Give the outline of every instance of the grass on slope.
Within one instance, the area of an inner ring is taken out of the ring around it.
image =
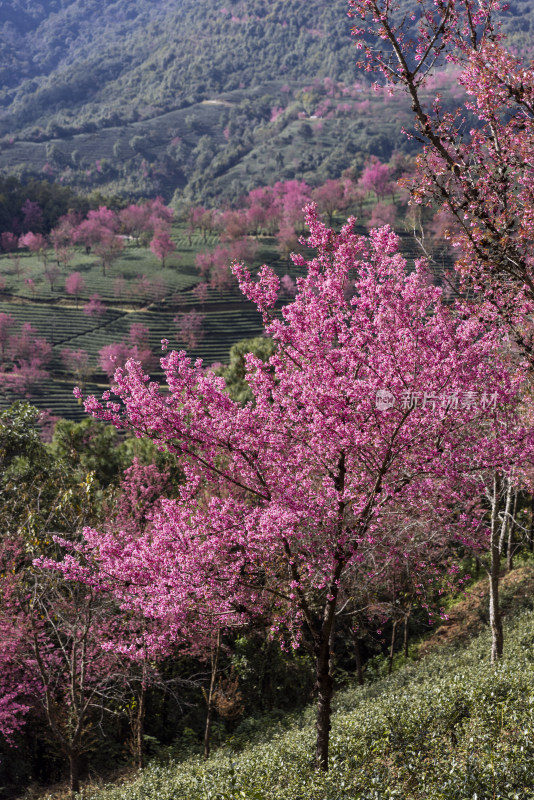
[[[196,757],[179,762],[153,763],[132,783],[84,794],[93,800],[394,800],[527,800],[534,797],[534,619],[531,596],[522,595],[526,582],[518,582],[522,610],[509,617],[506,634],[506,656],[495,668],[489,664],[489,635],[487,629],[466,647],[453,643],[435,649],[418,663],[410,663],[388,678],[361,688],[351,688],[337,694],[332,728],[330,772],[318,775],[311,766],[314,746],[314,711],[311,707],[303,715],[286,718],[277,729],[262,731],[251,723],[241,726],[241,731],[206,763]],[[532,582],[533,568],[522,568]]]

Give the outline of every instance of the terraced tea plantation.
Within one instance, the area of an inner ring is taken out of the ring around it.
[[[24,393],[37,406],[58,416],[80,420],[85,414],[83,407],[72,395],[73,387],[83,382],[84,392],[98,394],[109,386],[109,380],[99,363],[99,352],[106,346],[128,340],[132,324],[147,330],[144,344],[149,346],[153,355],[151,373],[158,378],[162,339],[167,338],[171,349],[187,349],[191,356],[202,358],[206,366],[227,362],[230,347],[239,340],[262,335],[262,320],[252,303],[245,300],[236,285],[225,289],[205,288],[204,296],[195,295],[194,288],[202,281],[194,262],[197,254],[216,245],[219,238],[213,235],[189,234],[183,228],[174,225],[173,237],[177,250],[167,257],[164,268],[148,248],[129,240],[117,259],[104,270],[98,256],[78,248],[67,265],[58,265],[51,250],[46,261],[40,254],[14,253],[0,257],[0,313],[11,316],[11,336],[16,336],[26,322],[32,325],[37,336],[46,339],[53,351],[46,367],[47,377]],[[274,238],[260,237],[252,271],[265,262],[273,266],[280,277],[287,273],[294,279],[300,272],[290,261],[280,258]],[[185,315],[194,310],[203,318],[199,335],[188,339],[175,321],[176,315]],[[67,368],[63,354],[64,349],[87,352],[87,367],[82,378]],[[402,252],[411,260],[420,254],[411,236],[404,234],[400,236]],[[0,408],[6,408],[22,395],[5,388],[0,395]],[[79,285],[75,293],[66,291],[66,279],[73,273],[79,273]],[[96,308],[91,309],[91,299],[96,295]]]
[[[227,361],[230,346],[242,339],[262,334],[262,320],[254,306],[244,299],[236,286],[223,290],[208,289],[201,302],[192,291],[201,278],[194,265],[196,253],[214,245],[216,238],[195,233],[190,237],[177,227],[172,232],[177,249],[168,259],[164,269],[149,249],[130,243],[104,275],[99,257],[78,250],[66,268],[57,269],[52,250],[45,268],[42,258],[33,254],[11,254],[0,257],[0,314],[10,314],[15,334],[24,323],[30,323],[39,337],[45,338],[52,347],[52,355],[47,367],[49,378],[30,392],[31,403],[56,415],[74,419],[82,418],[86,413],[71,393],[79,379],[65,368],[61,354],[64,349],[87,351],[90,371],[83,391],[99,393],[110,385],[99,364],[99,351],[107,345],[127,340],[132,324],[138,324],[149,330],[147,339],[154,356],[154,377],[158,376],[158,360],[161,353],[161,339],[166,338],[174,349],[187,348],[193,358],[201,357],[206,365]],[[188,349],[173,319],[193,310],[204,316],[197,346]],[[283,275],[291,269],[289,263],[280,261],[273,240],[265,240],[260,243],[257,266],[267,260]],[[78,296],[68,294],[65,287],[66,277],[76,271],[82,279]],[[4,389],[0,397],[0,408],[5,408],[22,395]],[[99,307],[95,313],[88,313],[90,297],[99,295]],[[52,263],[58,273],[52,285],[44,272]]]

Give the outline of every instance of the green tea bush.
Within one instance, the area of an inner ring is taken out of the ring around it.
[[[133,783],[83,795],[88,800],[266,800],[490,800],[527,800],[534,797],[534,614],[525,611],[507,631],[506,657],[496,667],[488,664],[489,640],[486,632],[464,649],[450,647],[437,649],[418,663],[410,663],[390,677],[364,687],[350,688],[338,694],[332,728],[330,771],[321,775],[313,769],[314,732],[314,709],[278,721],[270,719],[262,731],[258,720],[242,728],[234,743],[231,739],[206,762],[196,756],[180,762],[152,762]]]

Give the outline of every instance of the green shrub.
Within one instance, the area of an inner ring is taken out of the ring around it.
[[[134,783],[84,795],[95,800],[270,800],[492,800],[527,800],[534,797],[534,618],[532,612],[524,612],[507,632],[507,654],[501,663],[493,667],[488,663],[488,636],[486,632],[465,649],[440,648],[418,663],[411,663],[388,678],[340,692],[336,698],[331,739],[330,771],[325,775],[314,772],[312,760],[314,744],[314,713],[311,707],[300,715],[266,720],[262,727],[260,717],[241,723],[234,736],[206,762],[195,756],[179,763],[152,762]]]

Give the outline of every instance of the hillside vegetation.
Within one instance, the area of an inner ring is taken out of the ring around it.
[[[169,200],[177,188],[202,201],[234,200],[256,183],[295,178],[320,183],[372,154],[387,160],[395,148],[414,149],[400,131],[410,123],[408,103],[400,98],[384,107],[384,99],[373,96],[365,77],[356,70],[346,0],[234,1],[216,8],[210,2],[125,0],[105,4],[102,0],[35,3],[3,0],[0,15],[0,170],[17,175],[44,174],[88,192],[99,187],[131,196],[162,194]],[[503,14],[504,27],[518,49],[526,49],[533,12],[529,2],[516,1]],[[448,79],[446,92],[455,88]]]
[[[506,659],[494,666],[489,665],[489,637],[486,629],[466,646],[461,642],[466,629],[477,624],[477,615],[484,612],[480,601],[461,602],[457,610],[467,615],[465,629],[451,629],[448,646],[433,647],[425,658],[405,664],[389,678],[379,679],[365,687],[352,687],[338,692],[333,720],[331,771],[318,775],[309,760],[314,736],[314,711],[283,718],[276,726],[265,726],[261,719],[246,719],[207,763],[194,756],[181,761],[153,761],[134,782],[83,795],[94,800],[239,800],[391,800],[527,800],[534,797],[534,623],[532,608],[533,567],[524,567],[510,574],[503,583],[508,615]]]

